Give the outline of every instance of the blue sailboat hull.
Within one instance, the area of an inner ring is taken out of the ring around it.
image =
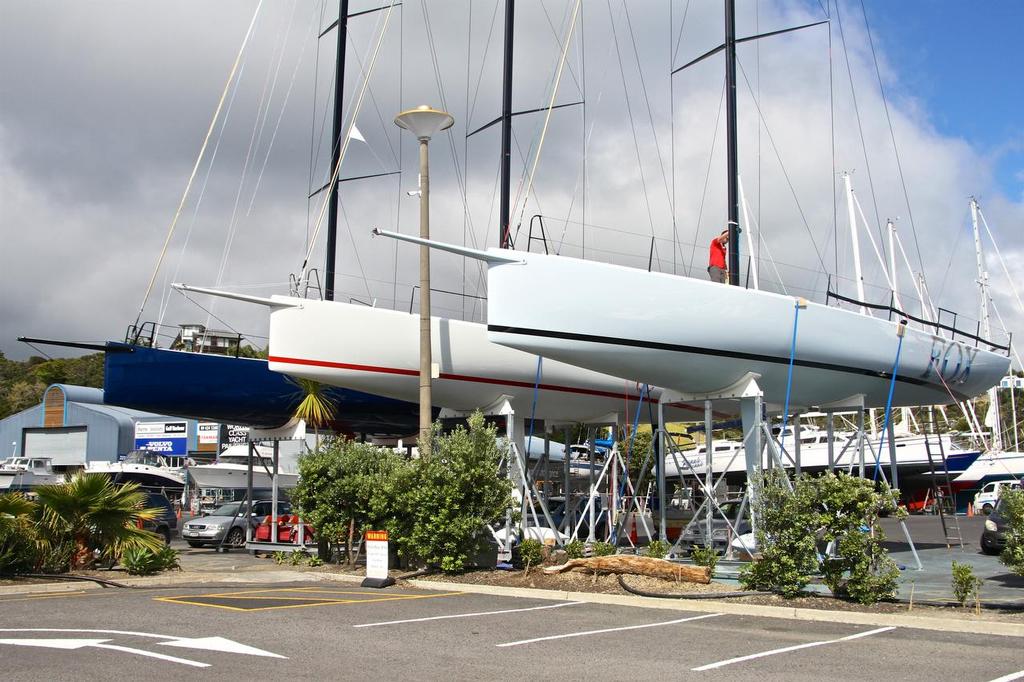
[[[303,396],[301,389],[285,375],[270,371],[266,360],[158,349],[109,341],[105,351],[104,403],[155,413],[265,428],[281,426],[289,420]],[[336,407],[336,419],[332,430],[350,434],[360,433],[397,436],[415,433],[418,427],[418,408],[416,404],[335,387],[327,387],[325,393]]]

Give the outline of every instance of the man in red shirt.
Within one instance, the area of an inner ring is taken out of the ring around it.
[[[711,240],[710,247],[708,271],[711,281],[721,283],[728,283],[728,272],[726,262],[726,248],[729,238],[729,234],[728,230],[723,230],[721,234]]]

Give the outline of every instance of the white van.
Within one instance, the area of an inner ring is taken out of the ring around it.
[[[972,503],[974,513],[989,514],[994,508],[999,497],[1001,490],[1006,487],[1010,489],[1021,489],[1021,483],[1012,481],[987,482],[975,496]]]

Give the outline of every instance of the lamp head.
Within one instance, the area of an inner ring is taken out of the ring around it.
[[[422,105],[413,109],[403,111],[396,116],[394,120],[396,125],[411,132],[420,140],[428,140],[435,134],[451,127],[454,123],[454,118],[446,112],[435,109],[428,105]]]

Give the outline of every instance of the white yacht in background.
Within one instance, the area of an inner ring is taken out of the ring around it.
[[[27,490],[38,486],[63,482],[65,476],[53,472],[50,458],[42,457],[11,457],[0,463],[0,491]]]
[[[116,483],[134,482],[145,488],[163,490],[180,490],[184,488],[185,478],[183,469],[171,466],[163,455],[147,450],[135,450],[128,453],[123,461],[107,462],[89,462],[85,473],[98,473],[107,475]]]
[[[249,458],[247,445],[235,445],[229,447],[222,452],[215,463],[190,466],[187,472],[194,487],[202,489],[246,489],[248,485],[248,464]],[[271,449],[266,446],[257,446],[256,455],[253,459],[253,489],[268,489],[272,487],[273,458]],[[297,485],[298,473],[278,470],[278,488],[293,488]]]
[[[928,446],[924,435],[896,434],[895,441],[896,461],[900,476],[926,475],[934,465],[937,474],[942,472],[942,456],[952,477],[970,468],[980,456],[980,451],[961,448],[949,435],[931,436]],[[800,430],[800,449],[801,471],[811,473],[828,470],[828,431],[806,426]],[[745,476],[746,472],[743,446],[741,442],[723,439],[713,441],[712,471],[715,476],[724,472]],[[706,464],[705,445],[701,444],[695,449],[665,456],[666,476],[692,475],[704,476]],[[833,437],[833,462],[835,470],[857,470],[861,464],[854,443],[843,449],[855,435],[851,433],[836,431]],[[786,452],[783,456],[783,467],[789,469],[795,468],[795,453],[794,432],[790,427],[783,442]],[[889,474],[889,449],[887,443],[883,443],[879,461],[887,477]],[[875,455],[865,447],[865,470],[875,468]],[[870,446],[877,452],[879,443],[873,440]],[[931,450],[931,464],[929,460],[929,446]]]

